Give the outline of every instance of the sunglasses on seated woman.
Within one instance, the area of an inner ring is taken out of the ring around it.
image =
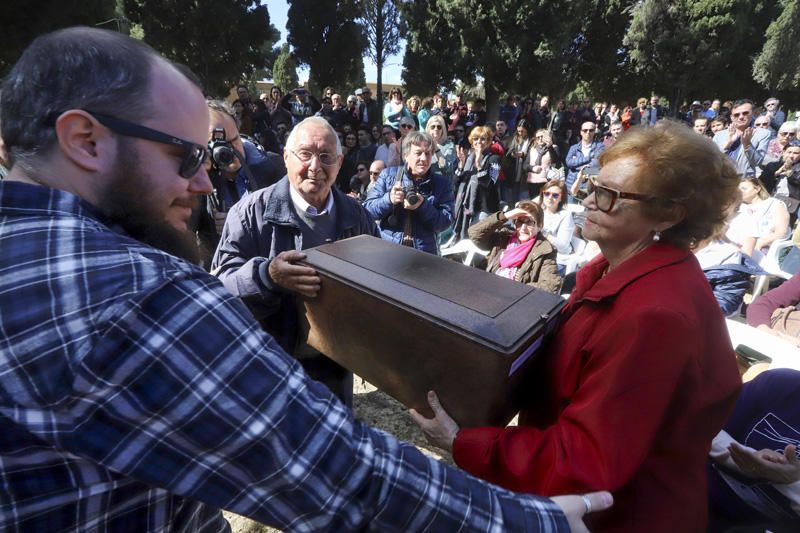
[[[617,200],[621,198],[640,201],[653,201],[657,198],[636,193],[623,192],[597,184],[595,177],[589,179],[587,186],[587,193],[595,193],[595,203],[598,210],[606,213],[612,210]]]

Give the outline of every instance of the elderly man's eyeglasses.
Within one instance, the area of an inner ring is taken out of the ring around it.
[[[741,116],[741,117],[750,116],[751,112],[752,111],[745,111],[737,113],[732,113],[732,117],[737,118]]]
[[[372,176],[378,176],[382,173],[379,171],[369,171],[369,175]]]
[[[764,128],[769,127],[769,123],[767,122],[757,122],[753,125],[755,125],[755,127],[760,127]]]
[[[595,128],[589,128],[587,129],[581,129],[581,132],[590,133],[592,133],[596,131]]]
[[[651,201],[655,199],[649,196],[636,193],[623,192],[607,187],[599,185],[593,176],[588,182],[587,190],[589,194],[594,193],[595,197],[595,203],[598,210],[606,213],[612,210],[617,200],[621,198],[640,201]]]
[[[101,124],[119,135],[141,139],[177,147],[183,150],[182,160],[178,171],[180,176],[187,179],[193,178],[203,165],[208,157],[208,151],[206,146],[196,144],[150,128],[108,115],[85,110]],[[50,113],[44,123],[49,126],[55,126],[57,119],[62,113]]]
[[[338,157],[334,154],[326,152],[317,153],[307,150],[300,150],[296,151],[290,149],[289,151],[302,162],[308,164],[315,158],[316,156],[322,165],[332,165],[336,164]]]

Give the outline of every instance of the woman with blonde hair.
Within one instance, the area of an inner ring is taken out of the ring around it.
[[[500,171],[500,157],[492,153],[490,149],[493,134],[491,129],[486,126],[476,126],[471,131],[468,138],[472,148],[468,151],[460,146],[455,147],[459,165],[455,171],[457,191],[456,195],[454,232],[459,239],[468,238],[468,229],[470,225],[483,219],[499,210],[499,197],[497,187],[497,182]]]
[[[771,197],[761,181],[757,178],[751,177],[741,180],[738,187],[741,194],[741,204],[737,214],[731,221],[727,235],[728,239],[739,246],[742,251],[757,261],[761,260],[771,244],[776,240],[788,237],[790,216],[785,204],[781,200]]]

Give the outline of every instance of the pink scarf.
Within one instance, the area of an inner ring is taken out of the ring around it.
[[[503,250],[500,261],[500,268],[517,268],[523,263],[529,254],[537,239],[535,236],[526,242],[522,243],[519,241],[518,232],[515,231],[507,247]]]

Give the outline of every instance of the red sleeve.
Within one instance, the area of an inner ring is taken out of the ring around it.
[[[800,272],[778,287],[767,292],[754,300],[748,307],[746,312],[748,325],[755,327],[763,324],[770,325],[771,314],[778,308],[796,305],[800,302]]]
[[[656,435],[669,408],[692,350],[699,346],[685,340],[701,333],[702,325],[693,325],[675,311],[651,308],[628,314],[615,322],[604,322],[587,341],[579,354],[577,388],[553,425],[545,428],[522,427],[461,429],[454,443],[453,454],[457,464],[472,474],[512,490],[550,495],[598,490],[615,490],[627,483],[649,455]],[[570,362],[565,360],[559,368],[570,367]]]

